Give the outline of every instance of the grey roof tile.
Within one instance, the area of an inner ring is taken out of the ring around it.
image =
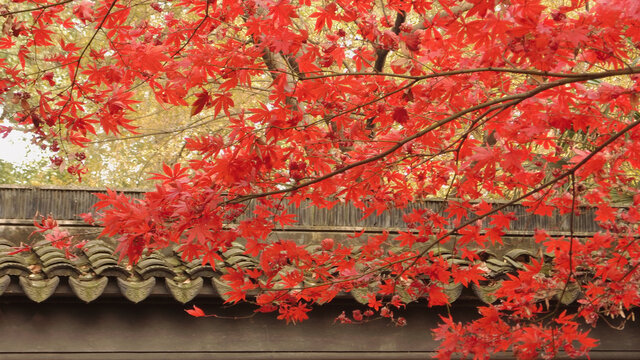
[[[39,303],[49,298],[54,292],[59,284],[60,278],[56,276],[50,279],[32,279],[28,277],[21,276],[19,279],[19,283],[27,297],[32,300]]]
[[[29,275],[31,272],[28,266],[15,261],[2,261],[0,264],[0,275],[7,275],[22,276]]]
[[[11,279],[9,275],[5,275],[0,277],[0,295],[2,295],[10,283],[11,281]]]
[[[129,300],[135,303],[141,302],[147,298],[150,294],[152,290],[156,283],[156,279],[152,277],[146,280],[141,281],[135,280],[125,280],[118,277],[117,282],[123,296],[125,296]]]
[[[98,267],[93,268],[94,272],[99,275],[104,276],[116,277],[120,279],[125,279],[130,277],[131,273],[127,269],[123,267],[118,265],[109,264],[105,264]]]
[[[50,278],[58,276],[63,276],[70,277],[77,276],[81,274],[81,270],[69,262],[56,262],[48,265],[43,264],[42,271]]]
[[[196,297],[202,289],[204,280],[200,277],[193,280],[189,279],[180,282],[172,280],[171,278],[166,278],[165,283],[167,287],[175,299],[184,304],[185,303],[190,301]]]
[[[176,276],[176,272],[169,267],[165,264],[161,264],[159,265],[150,265],[144,268],[138,270],[138,274],[144,279],[148,279],[153,277],[172,278]]]
[[[485,303],[490,304],[494,303],[497,300],[493,294],[497,289],[499,289],[501,285],[499,281],[497,281],[486,285],[472,284],[472,288],[475,294],[481,301]]]
[[[232,288],[221,280],[214,276],[211,280],[213,286],[216,290],[218,294],[222,299],[226,300],[230,298],[230,297],[227,293],[233,290],[232,289]]]
[[[84,280],[77,278],[69,277],[69,284],[72,290],[77,297],[84,301],[88,303],[98,298],[102,294],[108,283],[108,277],[98,277],[94,279],[90,279]]]

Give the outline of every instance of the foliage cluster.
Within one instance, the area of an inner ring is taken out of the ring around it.
[[[581,207],[595,207],[602,231],[586,239],[575,236],[572,225],[565,236],[552,236],[540,228],[534,236],[542,251],[555,255],[548,263],[536,259],[503,282],[495,304],[480,308],[480,319],[461,325],[446,317],[433,334],[442,341],[438,357],[445,359],[456,353],[481,358],[509,349],[519,358],[552,358],[561,351],[575,357],[586,353],[597,344],[578,325],[579,320],[594,326],[600,317],[626,319],[640,302],[640,267],[638,172],[640,165],[639,90],[640,2],[633,0],[263,0],[16,0],[0,6],[0,50],[9,55],[0,60],[2,106],[13,114],[15,122],[31,130],[39,143],[60,154],[51,161],[81,179],[87,172],[84,152],[71,149],[85,146],[98,135],[136,134],[135,112],[148,103],[188,109],[192,125],[220,118],[224,126],[202,127],[185,137],[181,156],[153,176],[157,186],[141,200],[133,200],[111,191],[97,202],[103,234],[120,238],[119,252],[133,263],[146,251],[179,244],[186,258],[198,257],[212,266],[234,240],[246,241],[246,255],[259,259],[259,268],[227,267],[223,279],[230,287],[229,302],[254,301],[261,312],[277,312],[287,322],[303,321],[313,305],[331,301],[339,292],[368,288],[369,310],[403,325],[390,309],[424,297],[430,306],[447,304],[442,288],[448,284],[470,284],[486,281],[478,252],[503,240],[515,215],[503,212],[507,204],[519,202],[533,215],[574,217]],[[291,240],[271,238],[272,229],[296,223],[284,204],[330,208],[340,203],[353,204],[369,217],[434,195],[448,200],[445,215],[425,210],[406,211],[407,231],[362,239],[360,249],[328,239],[321,244],[322,251],[312,252]],[[571,286],[581,289],[580,309],[575,315],[546,304]],[[463,266],[447,260],[433,250],[445,245],[471,262]],[[626,208],[613,207],[614,195],[629,200]],[[245,214],[250,201],[256,203],[252,213]],[[301,281],[311,276],[313,285]],[[192,315],[204,315],[195,307]]]

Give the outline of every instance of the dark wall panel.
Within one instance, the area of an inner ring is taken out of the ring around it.
[[[396,327],[383,319],[363,325],[348,325],[334,324],[333,319],[343,310],[349,312],[355,308],[352,302],[320,307],[310,313],[311,319],[297,325],[287,325],[272,314],[260,314],[248,319],[194,318],[186,314],[183,306],[163,301],[146,301],[138,305],[111,300],[87,304],[70,301],[50,301],[40,304],[19,301],[19,296],[0,301],[0,359],[226,359],[428,359],[438,344],[430,337],[430,330],[436,326],[445,309],[431,309],[421,306],[413,306],[402,314],[408,319],[407,327]],[[592,359],[640,359],[640,329],[637,323],[630,323],[622,332],[601,325],[593,334],[601,340],[601,346],[592,355]],[[224,308],[219,303],[198,304],[202,309],[223,316],[244,316],[252,314],[251,308],[246,306]],[[455,306],[452,310],[458,320],[470,319],[475,312],[474,303],[463,306]],[[510,358],[507,354],[498,358]]]

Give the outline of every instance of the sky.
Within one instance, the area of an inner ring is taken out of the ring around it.
[[[47,156],[47,154],[38,147],[32,144],[30,140],[30,134],[26,134],[15,130],[10,132],[6,138],[0,138],[0,159],[15,165],[20,165],[38,160]],[[10,125],[5,122],[0,125]]]

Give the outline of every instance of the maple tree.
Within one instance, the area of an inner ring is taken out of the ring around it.
[[[499,301],[479,309],[480,319],[462,325],[446,317],[433,334],[442,341],[438,357],[448,358],[455,353],[482,358],[510,349],[518,358],[553,357],[560,351],[578,357],[598,345],[578,323],[594,324],[603,316],[626,319],[640,302],[640,246],[638,242],[640,147],[639,89],[640,3],[634,0],[437,0],[324,0],[166,0],[16,0],[0,6],[2,20],[0,93],[3,107],[18,125],[29,128],[36,142],[60,154],[51,160],[79,178],[86,174],[85,153],[68,149],[85,146],[95,136],[136,131],[135,112],[141,102],[156,101],[160,106],[188,106],[193,119],[218,118],[225,125],[190,135],[184,143],[188,161],[167,165],[153,177],[157,186],[138,201],[109,190],[97,203],[104,235],[119,238],[118,251],[134,263],[144,252],[178,244],[186,259],[198,257],[212,266],[237,238],[246,242],[246,255],[258,258],[259,268],[227,267],[222,279],[230,288],[228,302],[249,301],[289,322],[303,321],[314,304],[330,301],[339,293],[366,286],[369,311],[338,317],[343,322],[362,322],[375,313],[401,326],[405,321],[392,311],[417,298],[426,298],[430,307],[448,303],[443,284],[475,284],[484,280],[485,270],[477,264],[479,251],[499,242],[515,216],[501,210],[517,202],[538,216],[574,215],[585,207],[594,207],[602,231],[586,239],[569,234],[558,238],[539,228],[534,236],[541,249],[554,255],[551,261],[535,260],[503,282],[494,295]],[[355,205],[368,217],[433,196],[447,199],[445,215],[424,209],[404,211],[408,231],[362,238],[360,248],[325,239],[317,252],[285,239],[273,241],[272,229],[296,223],[286,204],[330,208],[340,203]],[[581,289],[580,309],[574,314],[545,304],[572,285]],[[463,266],[447,261],[435,249],[445,245],[471,262]],[[39,231],[56,227],[49,220]],[[206,316],[197,306],[190,314]],[[625,199],[625,208],[612,206]],[[69,35],[81,30],[87,37]],[[1,134],[13,129],[4,125]]]

